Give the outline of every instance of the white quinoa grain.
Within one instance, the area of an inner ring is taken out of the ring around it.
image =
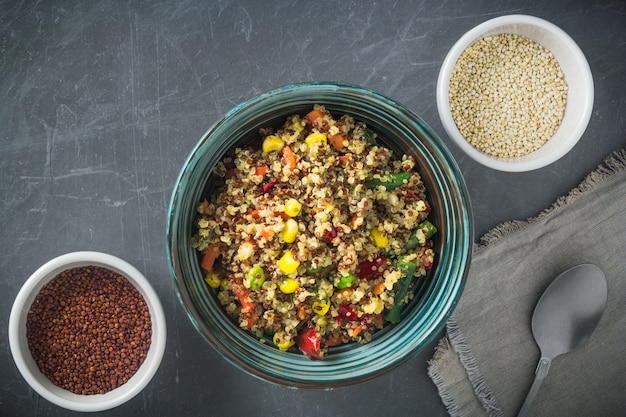
[[[451,75],[449,86],[449,100],[452,116],[460,132],[470,144],[483,153],[500,157],[514,157],[526,155],[540,148],[553,136],[560,124],[564,114],[568,89],[562,70],[552,53],[527,37],[509,34],[499,34],[480,39],[465,50],[456,62]]]

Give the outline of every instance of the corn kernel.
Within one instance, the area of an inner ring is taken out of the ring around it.
[[[274,334],[273,339],[273,343],[281,350],[285,351],[292,347],[295,343],[292,339],[288,338],[284,332],[280,331]]]
[[[284,141],[279,137],[275,135],[268,135],[263,141],[262,145],[262,149],[264,153],[269,153],[273,151],[281,151],[284,145]]]
[[[282,231],[282,238],[284,242],[288,243],[292,243],[296,240],[297,234],[299,230],[297,221],[290,218],[286,222],[284,227]]]
[[[315,313],[321,316],[323,316],[329,311],[330,307],[330,302],[327,300],[321,301],[317,300],[319,301],[314,301],[312,304],[312,308]]]
[[[389,242],[389,240],[385,233],[377,228],[373,228],[370,234],[373,240],[376,247],[380,248],[384,248],[388,246]]]
[[[280,259],[278,260],[277,265],[281,271],[282,271],[286,274],[290,274],[296,271],[300,264],[299,260],[295,259],[293,253],[290,251],[286,251]]]
[[[286,278],[280,283],[279,287],[280,291],[284,293],[285,294],[291,294],[295,292],[299,287],[299,284],[297,280],[293,278]]]
[[[323,133],[311,133],[306,137],[304,141],[306,145],[310,145],[322,143],[326,143],[327,141],[327,135]]]
[[[302,121],[300,117],[296,115],[297,116],[294,116],[292,120],[292,124],[290,126],[291,129],[298,133],[302,132],[304,130],[304,126],[302,125]]]
[[[300,212],[302,207],[301,203],[295,199],[291,198],[286,201],[284,205],[284,211],[288,216],[293,217],[297,216]]]
[[[216,289],[220,287],[222,281],[219,277],[215,272],[211,272],[205,276],[205,281],[211,288]]]

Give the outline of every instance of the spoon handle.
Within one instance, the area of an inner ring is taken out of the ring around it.
[[[535,373],[536,375],[533,383],[519,412],[517,417],[523,417],[527,416],[529,412],[536,395],[543,381],[547,375],[551,364],[551,360],[547,358],[542,357],[539,362]]]

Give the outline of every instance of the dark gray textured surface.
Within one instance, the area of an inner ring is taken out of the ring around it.
[[[397,1],[393,2],[197,1],[27,2],[0,0],[0,236],[3,248],[0,259],[0,416],[52,416],[71,415],[36,395],[19,375],[8,350],[7,324],[12,301],[27,277],[48,259],[73,250],[98,250],[122,257],[143,271],[159,293],[169,321],[168,344],[164,360],[154,380],[134,400],[100,415],[191,416],[200,415],[225,416],[271,415],[276,416],[444,416],[445,410],[425,370],[432,353],[432,346],[398,369],[364,385],[333,391],[297,391],[264,383],[227,364],[194,330],[176,297],[165,259],[165,226],[170,193],[184,159],[206,129],[233,106],[261,92],[295,81],[342,81],[365,86],[396,99],[423,117],[451,148],[465,176],[473,202],[477,237],[502,221],[532,217],[577,184],[611,152],[626,146],[625,126],[626,58],[626,8],[623,0],[591,1]],[[552,21],[571,35],[588,57],[594,77],[596,98],[591,123],[580,143],[566,157],[546,168],[528,173],[500,173],[475,164],[450,143],[442,128],[436,111],[435,88],[438,70],[449,48],[466,31],[489,18],[512,13],[530,14]]]

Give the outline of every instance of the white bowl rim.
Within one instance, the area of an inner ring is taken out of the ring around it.
[[[109,254],[91,251],[79,251],[65,254],[52,259],[37,269],[25,282],[14,300],[9,319],[9,340],[10,348],[15,364],[25,380],[37,393],[55,405],[74,411],[87,412],[101,411],[117,407],[137,395],[150,381],[158,369],[164,354],[166,342],[166,320],[162,305],[156,292],[143,274],[128,262]],[[95,265],[105,267],[120,273],[140,291],[149,307],[153,329],[151,346],[147,356],[137,373],[125,384],[105,394],[87,395],[74,394],[60,388],[67,395],[61,396],[47,388],[38,378],[47,378],[42,374],[36,375],[28,364],[24,349],[29,350],[23,344],[25,329],[20,328],[25,322],[25,317],[32,301],[43,285],[51,280],[60,272],[75,266],[86,266]]]
[[[439,73],[436,89],[437,108],[444,128],[452,140],[469,156],[476,161],[490,168],[502,171],[515,172],[531,171],[549,165],[562,157],[574,147],[585,131],[591,117],[594,99],[594,87],[593,78],[589,64],[578,44],[564,31],[553,23],[538,17],[520,14],[514,14],[497,17],[484,22],[476,26],[464,34],[451,48],[444,60]],[[583,76],[583,84],[581,88],[586,99],[583,113],[567,141],[565,145],[550,153],[534,159],[529,159],[525,157],[509,158],[496,158],[480,152],[467,142],[457,128],[450,111],[448,97],[448,89],[449,77],[456,62],[463,51],[475,40],[485,33],[500,27],[514,24],[534,26],[550,32],[559,38],[571,53]]]

